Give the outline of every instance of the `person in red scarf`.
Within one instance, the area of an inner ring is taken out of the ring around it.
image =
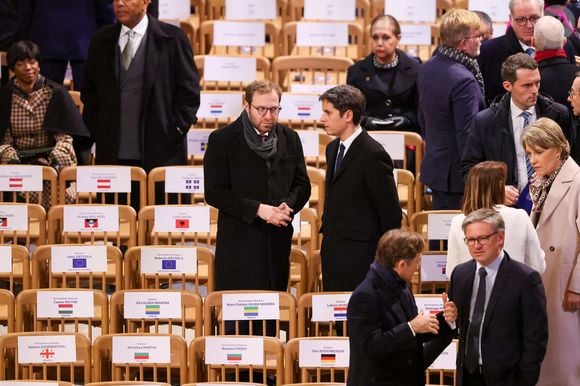
[[[543,16],[536,23],[532,43],[536,50],[536,54],[534,58],[538,64],[541,77],[540,93],[551,97],[557,102],[571,108],[570,104],[568,100],[568,93],[574,80],[578,67],[567,60],[565,51],[563,47],[566,40],[562,23],[557,19],[551,16]]]

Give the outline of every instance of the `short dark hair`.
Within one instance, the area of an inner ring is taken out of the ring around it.
[[[269,92],[274,91],[278,94],[279,102],[280,102],[282,94],[282,90],[279,85],[272,82],[268,80],[257,80],[252,82],[246,87],[245,94],[246,103],[251,104],[255,93],[264,94],[271,93]]]
[[[538,68],[538,63],[527,54],[523,53],[517,53],[508,57],[503,63],[501,68],[501,72],[502,80],[508,82],[512,84],[517,80],[517,69],[525,69],[534,70]]]
[[[393,268],[401,260],[413,260],[418,254],[423,252],[425,246],[425,242],[423,238],[419,233],[402,229],[395,229],[387,232],[380,238],[376,251],[375,258],[375,262],[376,262],[384,266]]]
[[[366,102],[365,97],[359,89],[350,85],[343,84],[334,87],[324,92],[319,98],[320,101],[326,101],[332,104],[339,112],[341,116],[348,110],[351,110],[353,114],[353,123],[357,125],[359,124],[366,107]]]
[[[30,41],[24,40],[13,43],[8,50],[6,56],[8,68],[13,71],[16,63],[16,62],[24,60],[29,60],[33,59],[39,62],[41,61],[40,49],[36,44]]]
[[[384,20],[386,20],[391,24],[392,32],[395,36],[400,36],[401,34],[401,28],[399,23],[395,17],[391,15],[386,14],[384,15],[379,15],[374,18],[371,22],[371,27],[370,29],[372,33],[372,29],[377,22]]]

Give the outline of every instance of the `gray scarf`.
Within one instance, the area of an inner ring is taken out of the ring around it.
[[[437,48],[434,54],[440,54],[447,57],[452,60],[457,62],[463,65],[472,73],[479,84],[482,90],[483,95],[485,95],[485,91],[484,80],[480,69],[478,63],[476,59],[457,49],[450,47],[441,45],[437,47]]]
[[[262,143],[260,138],[256,133],[255,129],[250,121],[246,111],[244,110],[241,115],[243,127],[243,131],[246,142],[251,150],[255,152],[260,157],[266,161],[269,165],[270,161],[277,155],[277,141],[276,126],[273,127],[265,142]]]

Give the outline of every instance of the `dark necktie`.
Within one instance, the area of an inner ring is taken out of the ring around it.
[[[267,139],[268,135],[267,137],[267,134],[261,134],[259,135],[261,143],[265,143]]]
[[[479,285],[474,308],[467,334],[465,361],[465,368],[471,373],[475,373],[479,365],[480,339],[480,333],[484,310],[486,294],[486,277],[487,273],[484,267],[481,267],[478,272],[479,274]]]
[[[123,67],[127,71],[133,58],[133,54],[134,38],[135,32],[131,30],[127,32],[127,42],[125,45],[121,54],[121,59]]]
[[[334,174],[335,176],[338,172],[341,166],[342,160],[343,162],[345,147],[341,142],[335,164]]]
[[[534,173],[534,170],[528,157],[526,153],[525,155],[526,167],[527,171],[528,181],[530,181]],[[524,130],[526,129],[530,122],[531,113],[527,111],[524,111],[519,115],[523,117],[523,126]]]

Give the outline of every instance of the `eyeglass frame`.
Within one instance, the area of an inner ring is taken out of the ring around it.
[[[571,88],[568,92],[568,96],[571,98],[574,98],[578,93],[579,95],[580,91],[576,91],[572,89]]]
[[[463,240],[466,245],[469,246],[475,246],[476,242],[480,245],[483,246],[488,245],[492,236],[496,235],[499,231],[494,231],[494,232],[490,234],[485,236],[481,236],[477,238],[469,238],[465,237]]]
[[[258,115],[263,117],[267,115],[268,110],[272,116],[278,115],[282,108],[281,106],[270,107],[256,106],[252,104],[249,105],[254,108],[258,114]],[[262,112],[259,111],[263,110],[262,111]]]
[[[474,36],[469,36],[464,38],[465,40],[470,39],[478,39],[483,40],[484,36],[484,35],[485,34],[482,33],[478,34]]]
[[[533,27],[536,23],[541,17],[542,16],[533,15],[535,16],[525,17],[512,18],[513,22],[518,25],[523,27],[524,26],[529,22]]]

